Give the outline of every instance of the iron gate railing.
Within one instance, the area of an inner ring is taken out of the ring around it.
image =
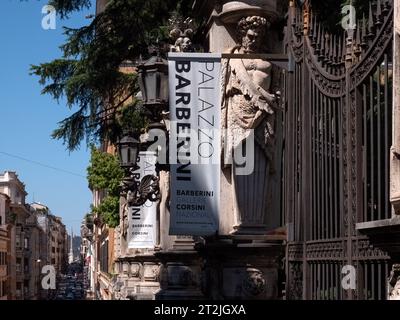
[[[291,0],[286,37],[287,52],[293,62],[293,69],[285,75],[286,94],[283,206],[290,237],[287,249],[286,262],[287,275],[286,294],[288,299],[386,299],[386,280],[391,266],[390,258],[385,252],[373,247],[367,238],[356,231],[356,223],[390,218],[391,206],[389,200],[389,155],[391,143],[392,85],[393,4],[391,0],[372,1],[367,19],[359,19],[356,30],[337,34],[329,34],[313,13],[309,1],[297,8]],[[342,268],[346,265],[354,266],[356,273],[356,290],[346,290],[342,286]]]

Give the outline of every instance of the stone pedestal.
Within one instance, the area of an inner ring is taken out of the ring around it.
[[[201,261],[197,251],[191,250],[170,250],[172,251],[160,252],[156,254],[162,263],[160,274],[160,281],[161,289],[156,293],[155,298],[157,300],[194,300],[203,299],[204,297],[201,291]]]
[[[399,180],[400,172],[400,0],[394,0],[394,33],[393,80],[393,138],[393,144],[391,152],[390,195],[390,199],[394,209],[393,214],[399,216],[400,214],[400,178]]]
[[[214,242],[209,242],[206,247],[200,250],[204,259],[203,282],[203,290],[207,298],[220,300],[221,299],[271,300],[276,300],[281,298],[279,285],[280,281],[281,267],[281,260],[284,255],[284,248],[280,242],[249,240],[238,240],[234,237],[221,239]]]
[[[158,259],[152,254],[146,254],[142,255],[137,255],[133,257],[121,257],[115,261],[115,266],[118,276],[114,285],[114,295],[117,300],[154,300],[155,293],[159,290],[160,286],[159,284],[160,266],[161,265]]]
[[[210,52],[231,53],[223,61],[223,85],[224,98],[221,107],[221,127],[228,130],[224,140],[224,148],[230,156],[245,138],[250,136],[249,130],[254,130],[254,150],[246,151],[246,158],[253,157],[255,164],[252,171],[242,175],[234,170],[236,165],[225,160],[221,167],[220,219],[218,236],[214,238],[206,238],[203,247],[197,248],[203,260],[202,279],[202,289],[206,298],[215,299],[234,299],[267,300],[280,298],[279,278],[284,251],[284,241],[286,234],[274,239],[268,232],[280,227],[280,196],[282,172],[280,170],[282,143],[282,113],[279,109],[278,91],[282,91],[280,71],[272,61],[257,57],[257,54],[274,54],[283,52],[282,42],[277,35],[283,31],[277,29],[275,24],[280,12],[277,0],[251,0],[231,1],[196,1],[199,8],[207,11],[209,15],[208,35]],[[241,55],[241,62],[234,57],[235,54]],[[257,39],[250,45],[255,34]],[[266,101],[261,104],[256,101]]]

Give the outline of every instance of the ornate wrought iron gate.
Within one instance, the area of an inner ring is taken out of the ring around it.
[[[337,34],[329,34],[313,13],[308,1],[300,8],[291,3],[286,34],[287,52],[292,62],[291,71],[286,74],[285,153],[283,203],[286,222],[291,236],[287,249],[286,262],[287,275],[286,294],[288,299],[386,299],[386,281],[390,267],[390,257],[384,252],[372,246],[368,238],[357,232],[356,225],[360,222],[385,219],[391,217],[391,206],[389,200],[389,159],[392,133],[392,69],[393,5],[392,1],[379,0],[371,2],[370,10],[365,19],[358,20],[356,30]],[[346,265],[354,266],[356,271],[356,290],[345,290],[341,284],[343,279],[342,268]]]

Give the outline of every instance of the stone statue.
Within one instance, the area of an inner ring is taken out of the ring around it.
[[[273,65],[269,62],[250,55],[260,53],[262,43],[268,23],[266,18],[258,16],[251,16],[240,19],[238,25],[239,44],[230,50],[231,54],[249,55],[249,58],[235,58],[227,59],[223,66],[223,74],[222,85],[223,89],[222,114],[222,128],[227,130],[223,137],[224,173],[231,185],[230,195],[233,199],[235,215],[235,222],[234,231],[246,234],[265,233],[265,219],[268,209],[269,176],[274,172],[275,124],[275,111],[278,105],[277,100],[279,93],[274,94],[270,93],[272,85]],[[250,175],[238,174],[238,165],[235,161],[235,151],[245,149],[243,142],[254,137],[254,152],[245,155],[246,161],[254,156],[254,169]],[[228,158],[233,159],[227,163]]]
[[[171,45],[170,50],[172,52],[193,52],[194,50],[193,46],[192,39],[194,32],[193,20],[187,17],[184,21],[181,17],[176,16],[169,20],[169,24],[171,29],[170,32],[170,37],[173,42],[174,40],[174,45]]]

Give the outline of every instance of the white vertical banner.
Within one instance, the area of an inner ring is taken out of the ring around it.
[[[220,85],[221,55],[205,53],[169,53],[169,83],[170,117],[171,121],[170,134],[171,200],[170,212],[171,214],[170,235],[196,235],[203,236],[216,234],[219,225],[220,187],[220,153],[221,145],[220,120],[221,116],[220,101]]]
[[[146,203],[139,207],[129,207],[128,217],[129,221],[129,227],[128,231],[129,237],[128,244],[128,248],[147,248],[151,249],[155,247],[157,243],[157,203],[148,200]],[[155,165],[157,160],[156,153],[146,151],[139,153],[139,159],[138,164],[140,168],[134,172],[136,180],[140,182],[142,178],[147,175],[156,175]]]

